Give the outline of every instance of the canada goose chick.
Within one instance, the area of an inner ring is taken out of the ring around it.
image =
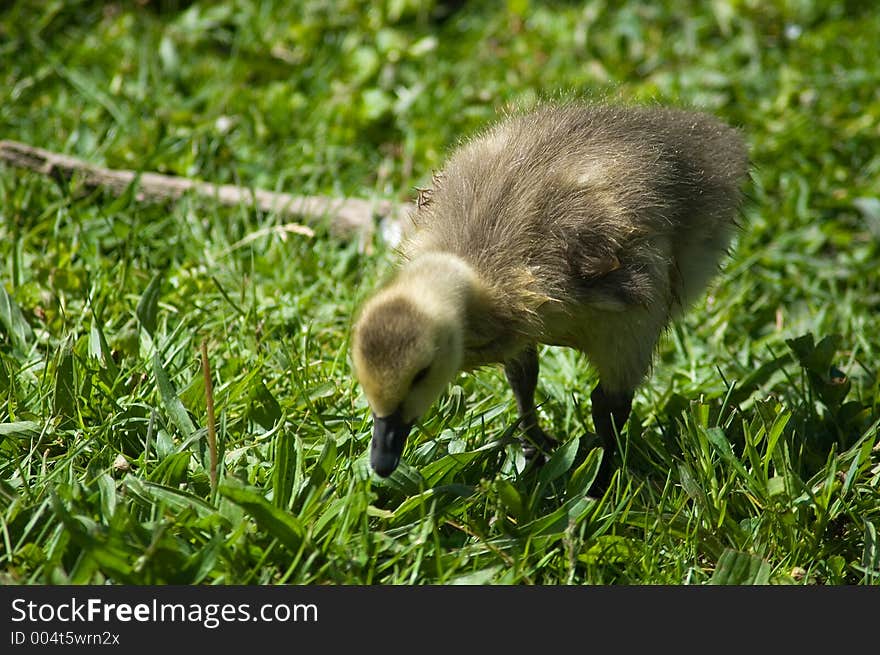
[[[377,474],[388,476],[398,464],[410,428],[458,372],[492,362],[502,362],[517,403],[528,456],[552,443],[539,426],[533,399],[539,372],[537,344],[568,346],[585,353],[600,376],[591,396],[593,421],[605,449],[602,475],[607,478],[610,453],[630,414],[633,394],[649,370],[657,340],[671,318],[701,294],[729,245],[748,167],[746,148],[740,133],[706,114],[680,110],[571,103],[545,106],[526,114],[509,117],[454,151],[413,214],[414,228],[401,248],[406,262],[391,283],[366,302],[355,325],[352,344],[355,370],[375,417],[370,461]]]

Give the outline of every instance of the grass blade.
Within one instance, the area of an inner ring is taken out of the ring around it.
[[[553,481],[566,473],[572,466],[576,457],[580,440],[576,437],[571,439],[555,450],[549,460],[541,469],[538,478],[538,489],[537,496],[541,494],[544,488]]]
[[[73,351],[68,343],[61,348],[59,355],[54,379],[53,410],[54,415],[61,417],[66,421],[72,421],[76,416],[76,388]]]
[[[157,326],[158,300],[161,292],[161,286],[164,276],[164,272],[160,271],[151,280],[140,299],[136,309],[136,315],[141,324],[151,337],[153,337]]]
[[[21,350],[26,350],[34,335],[32,329],[24,317],[19,307],[7,292],[4,285],[0,283],[0,322],[5,328],[14,346]]]
[[[289,506],[293,493],[296,476],[296,463],[297,459],[293,434],[281,429],[276,435],[273,443],[274,453],[274,464],[272,474],[273,504],[280,509],[285,509]]]
[[[708,583],[714,585],[765,585],[769,583],[771,569],[769,564],[759,557],[727,548],[722,554],[716,566],[715,572]]]
[[[302,526],[296,518],[271,504],[260,494],[247,488],[226,482],[220,486],[219,490],[222,495],[245,510],[256,522],[259,527],[278,540],[292,552],[297,552],[302,544],[304,537],[304,531]]]
[[[181,433],[186,437],[190,436],[196,428],[186,409],[177,394],[163,365],[159,354],[155,352],[153,360],[154,375],[163,404],[171,420]]]

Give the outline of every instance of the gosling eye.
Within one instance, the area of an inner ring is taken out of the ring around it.
[[[418,384],[426,378],[429,372],[430,367],[428,366],[418,371],[415,375],[412,380],[411,386],[414,386]]]

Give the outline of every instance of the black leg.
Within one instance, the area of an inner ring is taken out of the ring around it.
[[[551,449],[557,442],[547,435],[539,426],[534,401],[534,395],[537,384],[539,364],[536,346],[529,346],[515,358],[505,363],[505,374],[513,390],[517,405],[525,438],[521,440],[523,451],[527,458],[532,459],[538,452]]]
[[[629,417],[631,410],[633,395],[633,391],[617,392],[606,392],[600,383],[591,394],[592,414],[597,434],[604,449],[603,460],[596,482],[597,486],[601,488],[607,487],[611,474],[611,459],[616,448],[617,440],[616,435],[621,433]]]

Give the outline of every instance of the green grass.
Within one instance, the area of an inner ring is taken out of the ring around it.
[[[544,424],[566,443],[541,470],[525,467],[514,443],[515,409],[501,370],[490,368],[457,380],[410,440],[404,465],[385,482],[370,475],[366,459],[370,426],[366,403],[350,372],[347,341],[352,313],[393,264],[393,253],[377,238],[367,244],[340,241],[319,226],[314,237],[267,234],[241,245],[242,238],[291,219],[189,198],[163,207],[0,166],[0,575],[3,583],[664,583],[749,582],[871,584],[880,583],[880,453],[880,96],[879,13],[870,2],[581,3],[512,1],[495,9],[427,2],[168,2],[14,2],[0,13],[0,135],[101,163],[293,192],[408,199],[443,162],[444,153],[507,106],[572,95],[703,107],[745,130],[754,164],[751,198],[733,256],[708,295],[663,339],[652,376],[637,394],[622,468],[604,497],[585,495],[597,463],[588,402],[596,377],[584,359],[567,350],[545,349],[539,395]],[[213,377],[221,465],[219,490],[212,492],[208,470],[206,394],[198,352],[206,339]]]

